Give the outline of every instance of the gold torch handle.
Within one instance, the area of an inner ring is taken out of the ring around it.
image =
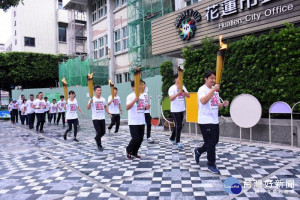
[[[111,96],[113,100],[114,98],[114,85],[111,84],[110,86],[111,92]]]
[[[136,97],[139,97],[140,93],[140,78],[141,76],[140,69],[139,67],[135,70],[134,74],[134,78],[135,92]]]
[[[183,79],[184,71],[180,68],[182,67],[178,67],[178,76],[179,86],[179,90],[182,91],[183,89]]]
[[[88,83],[89,97],[92,98],[93,96],[93,79],[89,79],[88,82]]]
[[[68,90],[67,85],[63,85],[64,94],[66,101],[68,98]]]

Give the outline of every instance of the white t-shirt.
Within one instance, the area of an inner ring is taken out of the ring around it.
[[[68,103],[66,105],[66,119],[69,120],[74,119],[78,119],[77,111],[78,107],[78,104],[76,99],[75,98],[72,102],[69,98],[68,100]]]
[[[42,99],[43,100],[36,99],[34,102],[34,104],[36,108],[41,108],[39,109],[35,109],[35,113],[44,113],[45,109],[44,111],[43,105],[44,107],[46,105],[44,100]]]
[[[21,109],[21,115],[28,115],[27,114],[27,109],[25,104],[22,104],[21,107],[20,111]],[[24,110],[24,114],[23,113]]]
[[[121,97],[117,96],[115,97],[114,98],[114,99],[108,107],[109,107],[109,112],[112,114],[120,114],[120,111],[119,106],[121,102],[120,98]],[[108,97],[108,102],[111,101],[112,98],[111,95]]]
[[[48,101],[46,102],[45,100],[46,108],[45,107],[44,112],[48,112],[50,107],[50,102]]]
[[[34,101],[28,100],[25,105],[26,105],[27,110],[27,114],[31,114],[35,112],[35,111],[34,107],[33,109]]]
[[[8,106],[8,109],[10,113],[12,110],[12,104],[11,102]]]
[[[139,99],[139,101],[134,104],[128,111],[128,125],[144,125],[145,123],[145,114],[144,116],[145,110],[145,99],[143,94],[140,94]],[[135,98],[136,97],[134,92],[127,96],[126,105],[130,104]]]
[[[214,92],[213,96],[211,98],[207,103],[203,105],[200,101],[200,97],[201,98],[207,95],[211,90],[210,88],[209,88],[205,85],[204,85],[200,87],[197,94],[198,98],[198,124],[217,124],[219,123],[218,114],[218,105],[220,101],[219,94],[218,92]]]
[[[11,107],[13,108],[11,109],[18,109],[18,104],[16,103],[12,103]]]
[[[105,119],[105,107],[107,104],[107,103],[104,97],[96,98],[94,95],[93,100],[92,104],[91,102],[92,114],[92,120],[101,120]]]
[[[19,99],[18,101],[17,99],[18,108],[21,112],[21,105],[23,104],[23,100],[21,99]]]
[[[56,104],[51,103],[50,106],[50,112],[48,112],[52,114],[57,112],[57,104],[55,103]]]
[[[177,96],[172,102],[171,100],[171,112],[182,112],[186,110],[185,103],[185,95],[183,92],[182,94]],[[175,84],[169,88],[168,95],[171,96],[172,96],[179,92],[179,90]],[[186,92],[187,92],[186,88],[184,87],[186,86],[183,86],[183,90]]]
[[[149,97],[147,92],[145,92],[143,93],[145,100],[145,106],[149,104],[150,104],[150,102]],[[146,112],[144,113],[150,113],[150,110],[148,109],[144,111]]]
[[[65,107],[66,102],[64,99],[63,101],[59,100],[57,104],[58,106],[58,113],[62,113],[65,112],[64,105]]]

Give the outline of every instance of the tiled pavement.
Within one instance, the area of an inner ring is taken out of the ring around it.
[[[245,142],[241,144],[222,137],[217,147],[217,165],[222,175],[215,175],[207,171],[205,154],[201,156],[200,166],[195,163],[191,149],[202,144],[202,137],[188,134],[182,134],[182,142],[185,148],[184,150],[179,150],[168,142],[169,133],[160,131],[151,134],[156,142],[150,145],[144,140],[140,152],[142,160],[126,160],[124,156],[124,150],[130,139],[130,135],[127,126],[122,126],[118,134],[106,134],[102,141],[105,148],[103,152],[97,151],[94,139],[95,133],[90,120],[82,120],[78,135],[79,143],[73,142],[71,135],[66,142],[62,137],[65,128],[60,125],[46,125],[44,134],[36,133],[20,125],[12,125],[6,121],[0,121],[0,199],[78,199],[190,199],[275,199],[300,199],[300,167],[299,148],[291,149],[279,146]],[[229,195],[223,188],[224,181],[230,177],[238,178],[244,190],[239,195]],[[276,187],[275,183],[281,183],[280,187]],[[263,187],[257,187],[261,181]]]

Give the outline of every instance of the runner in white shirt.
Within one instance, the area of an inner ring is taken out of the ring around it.
[[[45,103],[46,103],[45,114],[45,121],[46,119],[46,115],[48,119],[49,124],[50,122],[50,116],[49,112],[50,102],[49,102],[47,97],[44,97]]]
[[[50,105],[49,109],[50,117],[50,125],[52,121],[53,118],[54,120],[53,122],[55,125],[56,121],[56,116],[58,108],[56,101],[56,99],[53,99],[51,104]]]
[[[72,131],[72,123],[74,127],[74,136],[73,140],[77,142],[79,142],[77,138],[77,127],[78,121],[77,108],[81,113],[83,117],[84,115],[84,114],[78,104],[76,99],[75,98],[75,92],[73,91],[69,91],[69,97],[70,97],[67,101],[64,109],[66,110],[66,117],[68,125],[68,129],[65,131],[64,136],[64,140],[68,139],[67,138],[67,133],[71,131]]]
[[[207,163],[209,171],[213,173],[220,173],[215,164],[216,159],[216,155],[215,148],[219,140],[219,130],[218,109],[229,105],[229,101],[225,101],[221,104],[218,91],[221,85],[215,83],[216,76],[214,72],[209,71],[205,74],[204,78],[205,80],[205,84],[199,88],[198,93],[198,123],[200,127],[201,133],[203,136],[204,144],[200,147],[194,148],[194,157],[197,164],[199,164],[199,160],[202,153],[207,152],[207,158],[208,162]]]
[[[30,94],[30,99],[26,102],[27,114],[28,121],[29,127],[29,129],[33,129],[34,127],[35,116],[34,101],[34,95],[32,94]]]
[[[21,106],[21,110],[20,108],[21,112],[21,124],[24,125],[25,125],[24,123],[26,120],[26,126],[27,124],[28,125],[27,110],[26,104],[27,100],[25,99],[24,98],[23,103]]]
[[[21,113],[21,106],[23,103],[23,99],[24,101],[25,97],[23,94],[19,97],[21,98],[17,101],[18,107],[18,114],[20,118],[21,121],[21,116],[22,118]],[[16,119],[17,125],[18,123],[18,115]]]
[[[133,90],[133,92],[127,96],[126,103],[126,110],[128,110],[128,123],[130,131],[131,136],[132,138],[126,149],[126,158],[131,161],[132,157],[136,158],[141,159],[141,156],[138,155],[138,151],[142,143],[144,134],[145,124],[145,113],[144,115],[145,110],[150,109],[150,104],[146,105],[145,102],[145,98],[143,94],[140,94],[137,98],[134,91],[134,81],[131,81],[131,86]],[[142,90],[142,83],[140,86],[140,90]]]
[[[16,99],[13,99],[12,102],[11,106],[12,112],[12,123],[14,124],[18,123],[18,111],[19,109]]]
[[[39,98],[34,101],[35,114],[37,119],[36,132],[40,131],[40,133],[44,133],[43,127],[45,122],[45,115],[44,111],[46,107],[46,104],[43,98],[43,93],[41,92],[39,92]]]
[[[145,110],[145,119],[147,127],[147,142],[150,143],[154,143],[153,139],[151,137],[151,125],[152,127],[151,122],[152,118],[150,114],[150,108],[147,110]],[[149,96],[147,91],[146,93],[146,85],[145,81],[141,80],[143,90],[143,94],[145,98],[145,104],[151,106],[150,103],[150,101]]]
[[[12,118],[12,102],[11,100],[8,106],[8,109],[11,117],[10,120],[11,118],[11,123],[13,123]]]
[[[57,124],[58,126],[61,117],[62,115],[62,119],[63,127],[65,127],[65,109],[66,101],[64,99],[64,95],[61,95],[60,97],[60,101],[57,102],[58,108],[58,113]]]
[[[89,111],[92,107],[92,119],[94,127],[96,131],[96,135],[95,140],[99,151],[103,151],[104,148],[103,148],[101,140],[105,133],[105,111],[112,119],[112,115],[109,112],[105,98],[101,97],[101,95],[102,91],[101,86],[94,86],[94,90],[95,96],[91,99],[90,99],[88,103],[87,108]]]
[[[182,123],[184,115],[185,109],[186,111],[185,104],[185,97],[190,97],[190,95],[184,85],[182,91],[179,90],[179,83],[178,74],[174,75],[175,80],[175,84],[169,88],[168,94],[171,101],[171,111],[172,117],[175,123],[175,126],[172,132],[172,134],[169,140],[174,144],[172,145],[177,145],[178,149],[183,149],[183,145],[180,142],[180,138],[182,127]]]
[[[121,100],[119,96],[117,96],[118,90],[115,86],[114,88],[114,99],[112,99],[111,94],[108,98],[108,102],[109,112],[112,114],[111,123],[108,128],[109,132],[116,123],[115,133],[118,133],[119,128],[120,124],[120,112],[122,115]]]

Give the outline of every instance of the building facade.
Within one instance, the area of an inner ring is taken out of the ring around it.
[[[170,58],[152,55],[152,46],[151,21],[154,19],[197,2],[197,0],[188,1],[180,0],[99,0],[63,0],[64,9],[73,10],[85,10],[87,14],[87,37],[88,57],[97,60],[103,60],[107,59],[109,64],[109,78],[116,83],[128,82],[130,78],[130,70],[137,66],[144,66],[147,68],[158,68],[161,62]],[[175,59],[176,65],[184,63],[182,59]]]
[[[84,12],[78,11],[74,12],[63,9],[63,4],[62,0],[45,0],[41,1],[37,0],[24,0],[23,4],[21,3],[16,7],[11,8],[11,13],[12,35],[6,47],[8,51],[36,52],[37,53],[63,54],[68,55],[85,55],[87,50],[86,45],[86,16]]]

